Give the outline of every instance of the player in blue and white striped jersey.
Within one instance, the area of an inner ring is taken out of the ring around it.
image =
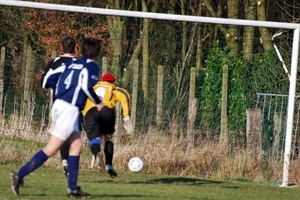
[[[95,102],[99,102],[100,101],[98,97],[93,90],[93,86],[97,83],[99,71],[97,64],[90,59],[84,57],[78,60],[66,63],[62,65],[55,70],[49,71],[45,77],[43,88],[48,85],[52,88],[56,87],[55,92],[55,98],[63,100],[67,102],[80,108],[84,105],[87,97],[88,97]]]
[[[51,88],[43,82],[46,81],[45,77],[48,72],[52,70],[52,71],[56,69],[61,66],[61,65],[70,61],[75,61],[76,59],[74,56],[76,44],[76,39],[70,36],[67,36],[61,40],[61,44],[60,47],[62,54],[54,59],[50,60],[45,67],[43,73],[41,77],[41,84],[42,88],[44,83],[45,84],[44,88],[50,88],[51,96],[50,103],[51,107],[52,105],[55,100],[55,88]],[[68,176],[68,172],[67,167],[68,169],[67,163],[67,159],[69,155],[69,145],[66,141],[61,147],[60,149],[60,153],[62,162],[63,171],[66,177]],[[73,130],[79,132],[82,130],[80,126],[80,130]],[[80,115],[80,121],[82,118],[81,113]]]
[[[67,140],[69,143],[71,148],[68,159],[68,171],[69,171],[67,197],[84,198],[88,198],[92,196],[88,193],[84,192],[77,184],[79,163],[79,159],[83,144],[80,133],[74,132],[75,126],[79,125],[78,120],[78,116],[81,109],[84,105],[87,97],[94,101],[99,112],[104,106],[101,101],[94,92],[93,87],[97,82],[100,70],[95,61],[100,52],[100,41],[94,38],[87,38],[82,45],[82,52],[83,58],[65,64],[53,71],[47,73],[44,82],[43,87],[48,84],[51,88],[56,87],[55,94],[55,100],[51,109],[51,125],[48,131],[51,135],[49,141],[44,149],[39,151],[24,165],[18,170],[12,171],[11,175],[13,192],[17,195],[19,194],[19,188],[23,183],[23,178],[39,167],[51,157],[55,155],[63,143]]]
[[[69,36],[68,36],[61,40],[61,47],[62,55],[59,56],[54,59],[50,60],[45,67],[41,77],[41,84],[42,88],[45,80],[45,77],[48,72],[52,70],[52,71],[56,69],[62,65],[63,64],[73,60],[74,62],[76,59],[74,56],[75,49],[76,45],[76,41],[73,37]],[[54,101],[55,96],[54,93],[55,93],[52,89],[54,88],[51,88],[51,106]],[[51,87],[47,85],[46,84],[44,88],[49,88]]]

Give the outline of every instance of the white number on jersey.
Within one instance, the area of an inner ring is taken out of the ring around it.
[[[106,91],[105,89],[100,87],[101,88],[97,88],[95,92],[100,99],[102,100],[104,98]]]
[[[67,86],[64,88],[69,89],[70,86],[72,81],[72,77],[74,73],[73,69],[71,72],[67,77],[64,82],[64,84]]]

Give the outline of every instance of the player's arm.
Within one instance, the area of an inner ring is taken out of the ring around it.
[[[50,86],[53,89],[57,88],[56,87],[56,85],[61,74],[64,70],[65,69],[65,65],[64,64],[54,70],[50,68],[46,74],[45,75],[43,79],[42,88],[45,89],[49,88]]]
[[[132,131],[132,125],[129,113],[130,109],[130,96],[128,92],[124,89],[119,87],[116,87],[115,92],[116,100],[120,103],[122,107],[124,119],[123,117],[124,125],[124,127],[128,134],[130,134]]]
[[[88,71],[87,68],[84,68],[82,71],[82,89],[88,97],[89,98],[97,105],[101,103],[101,101],[98,97],[94,91],[93,86],[97,83],[98,79],[98,75],[99,71],[97,73],[97,70],[92,70]]]
[[[123,114],[124,118],[131,116],[129,115],[130,109],[130,103],[131,105],[130,97],[129,93],[124,89],[119,87],[116,87],[115,91],[116,101],[120,102],[121,106],[122,106]]]
[[[41,87],[43,88],[44,79],[46,74],[47,74],[51,67],[51,65],[52,65],[54,60],[50,60],[45,67],[43,72],[41,76],[40,83]]]

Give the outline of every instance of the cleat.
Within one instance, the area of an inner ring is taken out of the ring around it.
[[[111,178],[117,177],[117,173],[116,172],[112,166],[108,164],[106,164],[106,169],[107,173],[111,176]]]
[[[68,164],[66,159],[64,159],[63,161],[62,159],[63,172],[66,177],[68,177]]]
[[[73,190],[73,191],[69,189],[67,191],[67,195],[69,198],[84,199],[91,198],[91,194],[87,193],[83,191],[82,191],[80,187],[79,186],[77,190]]]
[[[18,177],[18,170],[13,170],[12,172],[11,170],[10,178],[12,179],[12,183],[11,187],[13,192],[15,195],[19,195],[19,187],[22,186],[23,186],[24,182],[22,178],[21,181]]]
[[[103,153],[101,152],[99,152],[96,157],[96,162],[100,170],[104,170],[105,169],[105,165],[103,159]]]

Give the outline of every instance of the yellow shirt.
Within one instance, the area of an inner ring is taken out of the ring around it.
[[[103,81],[98,81],[96,85],[94,86],[94,90],[95,92],[102,101],[103,104],[109,108],[115,108],[117,102],[121,103],[124,118],[129,116],[130,108],[130,96],[128,92],[124,89],[120,87],[117,87],[113,84],[109,82]],[[90,99],[88,98],[86,102],[85,106],[82,112],[83,116],[85,116],[89,109],[90,109],[96,106],[94,102]]]

